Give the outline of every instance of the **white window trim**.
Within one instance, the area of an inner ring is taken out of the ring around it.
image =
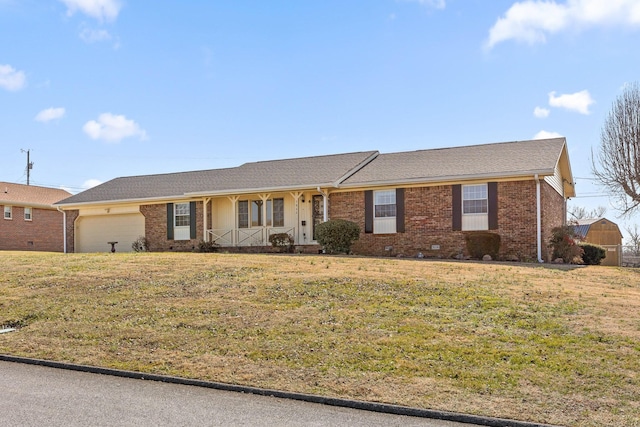
[[[12,206],[5,205],[4,208],[3,219],[8,220],[12,220],[13,218],[12,210]],[[9,216],[7,218],[7,214],[8,212]]]
[[[24,210],[24,220],[27,221],[32,221],[33,219],[33,208],[29,207],[25,207]],[[29,212],[29,216],[27,219],[27,209]]]
[[[394,234],[398,231],[396,229],[397,217],[397,201],[395,200],[396,194],[396,189],[389,189],[387,190],[375,190],[373,193],[373,234]],[[396,215],[392,216],[380,217],[376,216],[376,206],[378,206],[376,203],[377,196],[382,193],[388,193],[393,194],[394,202],[396,205]]]
[[[173,220],[174,230],[174,240],[191,240],[190,235],[190,226],[192,219],[190,213],[190,205],[188,201],[184,203],[174,203],[174,216]],[[189,225],[177,225],[177,220],[180,215],[180,217],[189,216]],[[186,204],[188,215],[182,214],[178,215],[178,206]]]
[[[489,229],[488,197],[488,183],[478,183],[476,184],[463,185],[461,193],[462,225],[462,231],[485,231]],[[464,213],[464,204],[465,200],[487,200],[487,212],[483,213]],[[464,195],[465,193],[465,187],[475,187],[477,186],[484,186],[485,190],[486,198],[478,199],[465,199]]]

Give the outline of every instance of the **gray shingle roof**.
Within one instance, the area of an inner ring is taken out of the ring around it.
[[[66,199],[56,204],[67,205],[116,201],[165,199],[199,195],[234,194],[328,187],[349,187],[472,179],[476,177],[503,177],[553,173],[566,142],[564,138],[522,141],[384,154],[373,151],[249,163],[233,168],[117,178]]]
[[[342,183],[345,187],[379,183],[393,183],[424,182],[452,179],[458,180],[479,176],[493,177],[527,175],[544,171],[552,174],[565,144],[565,138],[556,138],[552,139],[509,142],[480,145],[384,154],[380,155],[363,169]]]
[[[271,191],[276,189],[313,188],[320,186],[332,185],[359,168],[378,153],[375,151],[280,160],[247,163],[235,168],[221,169],[117,178],[61,201],[59,205],[107,201],[153,199],[183,196],[190,193],[242,193],[250,190]]]

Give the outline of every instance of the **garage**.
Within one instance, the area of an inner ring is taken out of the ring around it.
[[[132,243],[140,237],[145,235],[145,217],[140,213],[134,214],[81,216],[76,220],[75,231],[76,240],[75,244],[76,252],[80,253],[95,252],[107,252],[111,250],[111,246],[107,242],[117,242],[116,249],[117,252],[132,252]]]

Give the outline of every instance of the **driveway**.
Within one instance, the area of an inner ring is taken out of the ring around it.
[[[445,427],[473,427],[467,424],[379,413],[278,398],[191,386],[109,376],[47,367],[0,361],[0,425],[8,427],[19,426],[205,426],[404,426]]]

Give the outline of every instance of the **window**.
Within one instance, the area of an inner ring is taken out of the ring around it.
[[[251,204],[251,226],[256,227],[263,226],[263,209],[262,211],[263,201],[261,200],[253,200]]]
[[[284,227],[284,198],[278,198],[273,200],[273,227]]]
[[[12,207],[10,206],[4,206],[4,219],[5,219],[9,220],[12,219]]]
[[[396,190],[384,190],[382,191],[374,191],[373,195],[374,203],[374,233],[380,234],[389,233],[396,233]]]
[[[487,184],[481,184],[479,185],[467,185],[463,186],[463,214],[488,214],[488,201]]]
[[[177,203],[174,205],[175,211],[174,218],[176,227],[190,227],[190,208],[189,203]]]
[[[25,207],[24,210],[24,220],[27,221],[31,221],[32,219],[32,208],[28,207]]]
[[[396,193],[394,189],[390,191],[378,191],[374,192],[374,206],[375,218],[381,218],[396,217]]]
[[[238,228],[249,228],[249,208],[248,201],[244,200],[238,202]]]
[[[489,230],[489,220],[488,209],[489,205],[487,184],[479,184],[477,185],[462,185],[462,214],[461,223],[463,231]]]
[[[238,228],[261,227],[284,227],[284,198],[266,199],[266,205],[264,200],[238,201]],[[266,208],[266,214],[263,209],[263,208]],[[249,223],[249,217],[251,220]]]

